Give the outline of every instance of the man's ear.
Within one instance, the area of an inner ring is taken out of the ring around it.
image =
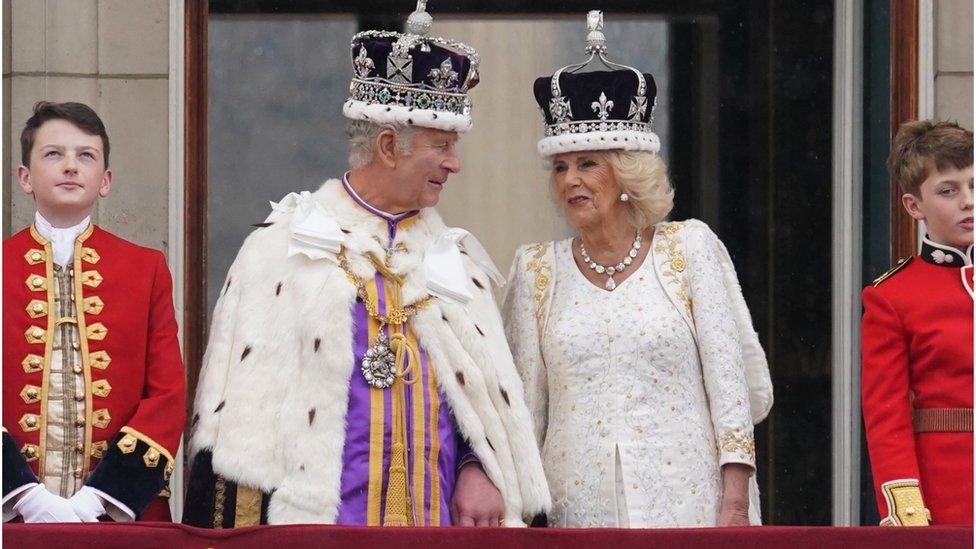
[[[389,168],[395,168],[397,159],[397,154],[396,135],[394,131],[390,129],[385,129],[379,133],[374,142],[374,157],[378,160],[385,166]]]
[[[98,193],[100,197],[105,198],[108,194],[110,190],[113,177],[113,173],[110,169],[106,169],[104,173],[102,181],[99,187]]]
[[[921,198],[911,193],[906,193],[902,195],[902,203],[909,215],[918,221],[925,221],[925,214],[919,209],[919,203],[921,202]]]
[[[32,185],[30,181],[30,171],[28,167],[24,165],[20,165],[17,170],[17,176],[20,187],[25,194],[32,195],[33,193]]]

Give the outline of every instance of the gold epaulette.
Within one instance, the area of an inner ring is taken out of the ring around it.
[[[884,281],[902,269],[906,266],[913,260],[913,256],[903,259],[899,260],[896,265],[873,281],[873,286],[877,286]]]

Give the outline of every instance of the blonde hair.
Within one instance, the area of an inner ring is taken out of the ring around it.
[[[674,190],[668,178],[666,164],[657,154],[646,151],[611,150],[606,152],[606,157],[613,170],[614,176],[622,191],[630,197],[627,202],[630,224],[637,230],[642,230],[663,220],[672,210],[674,203]]]

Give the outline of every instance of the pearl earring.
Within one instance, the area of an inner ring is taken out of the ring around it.
[[[622,193],[620,196],[620,201],[624,202],[628,202],[630,199],[629,195],[626,193]]]

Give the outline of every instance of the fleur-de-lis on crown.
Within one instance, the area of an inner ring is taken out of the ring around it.
[[[439,90],[444,90],[456,84],[459,74],[453,70],[453,64],[448,56],[441,64],[439,68],[432,69],[429,73],[429,77],[434,87]]]
[[[597,113],[599,120],[604,120],[608,119],[610,109],[614,108],[614,103],[612,100],[608,100],[604,92],[601,93],[598,101],[594,101],[591,105],[591,108]]]
[[[366,48],[361,45],[359,52],[354,61],[354,64],[357,75],[361,78],[366,78],[371,70],[374,68],[374,61],[367,56]]]

